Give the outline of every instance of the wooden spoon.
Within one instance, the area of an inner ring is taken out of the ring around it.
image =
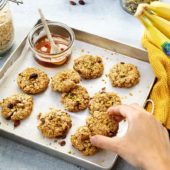
[[[40,15],[41,19],[43,25],[47,36],[50,42],[51,47],[50,54],[56,54],[60,51],[59,50],[54,41],[51,34],[48,26],[44,16],[41,9],[38,10]]]

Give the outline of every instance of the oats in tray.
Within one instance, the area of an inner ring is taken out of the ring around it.
[[[132,64],[129,64],[122,62],[120,63],[119,63],[113,66],[110,70],[109,77],[112,83],[112,86],[115,87],[119,87],[123,88],[121,87],[129,88],[139,83],[140,79],[140,74],[136,66]]]
[[[48,78],[47,74],[40,70],[36,68],[30,67],[32,68],[28,68],[23,71],[24,72],[19,73],[17,80],[18,85],[22,91],[23,90],[25,93],[30,94],[35,94],[40,93],[46,90],[48,86],[49,82],[49,78]]]
[[[80,81],[80,77],[78,73],[76,71],[72,70],[67,70],[63,71],[55,75],[52,79],[51,85],[53,90],[56,91],[64,93],[62,92],[68,92],[76,87],[77,85]]]
[[[95,111],[92,116],[89,116],[86,121],[86,123],[92,134],[93,135],[102,135],[110,137],[112,137],[116,135],[118,130],[118,124],[115,120],[111,118],[107,112],[103,112]]]
[[[73,66],[75,70],[79,73],[82,78],[87,79],[94,79],[99,77],[103,74],[104,68],[103,62],[101,57],[97,56],[87,55],[83,55],[85,56],[82,56],[74,60],[74,66]]]
[[[14,37],[14,30],[12,18],[11,13],[9,9],[9,6],[8,5],[4,5],[1,3],[6,2],[1,0],[0,2],[1,7],[0,12],[0,54],[4,53],[5,52],[12,46]]]
[[[32,96],[31,96],[24,94],[16,94],[11,96],[10,96],[4,99],[3,100],[0,104],[2,108],[1,112],[2,116],[8,120],[13,120],[15,125],[15,122],[25,119],[31,114],[33,106],[33,100]]]
[[[71,136],[71,142],[73,147],[80,151],[83,155],[88,156],[96,154],[99,149],[91,144],[90,139],[91,133],[88,127],[86,126],[82,126],[80,127],[76,130],[75,134]]]
[[[110,92],[104,92],[106,91],[102,92],[104,91],[97,93],[90,99],[89,106],[90,113],[93,114],[94,111],[98,111],[105,112],[109,109],[108,108],[114,105],[118,105],[122,103],[121,102],[120,98],[116,93]]]
[[[68,132],[72,126],[72,121],[70,116],[66,112],[56,109],[52,109],[47,113],[46,114],[40,113],[38,117],[39,121],[38,129],[40,130],[43,135],[44,136],[49,138],[53,138],[60,137],[67,135]]]
[[[87,88],[85,88],[81,86],[76,86],[74,89],[67,93],[63,93],[61,97],[61,101],[64,105],[65,109],[66,109],[71,112],[77,112],[83,110],[87,108],[89,103],[89,95],[86,89]]]

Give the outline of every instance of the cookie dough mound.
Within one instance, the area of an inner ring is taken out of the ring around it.
[[[17,94],[13,95],[2,100],[1,105],[2,108],[1,113],[3,117],[9,120],[18,121],[25,119],[31,114],[33,106],[33,100],[32,96],[31,96],[24,94]]]
[[[122,103],[121,102],[120,98],[116,93],[106,92],[100,92],[98,93],[97,93],[90,99],[89,108],[91,114],[93,114],[94,111],[106,112],[108,109],[110,107],[114,105],[118,105]]]
[[[68,92],[76,87],[77,83],[81,82],[80,81],[80,77],[78,73],[76,71],[72,70],[65,70],[67,71],[63,71],[55,75],[52,79],[52,88],[55,92],[56,91],[64,93],[62,92]]]
[[[132,64],[129,64],[121,62],[121,63],[114,65],[111,69],[109,75],[110,80],[111,80],[113,88],[114,87],[122,87],[129,88],[135,85],[139,82],[140,78],[140,74],[136,66]]]
[[[17,81],[18,85],[22,91],[23,90],[25,93],[30,94],[35,94],[45,91],[47,88],[49,83],[49,79],[47,75],[47,74],[40,70],[36,68],[28,68],[26,69],[18,75]]]
[[[94,155],[99,149],[91,144],[90,139],[91,133],[88,127],[86,126],[81,126],[83,127],[79,127],[76,131],[75,134],[71,136],[71,142],[73,147],[80,151],[83,155],[87,156]]]
[[[97,56],[87,55],[83,55],[85,56],[82,56],[78,58],[74,61],[74,66],[73,66],[75,70],[79,73],[82,78],[87,79],[94,79],[100,77],[102,75],[104,68],[103,62],[101,57]]]
[[[39,123],[38,128],[44,136],[50,138],[54,138],[61,137],[66,135],[70,129],[72,125],[72,122],[70,117],[67,113],[57,109],[51,109],[48,113],[44,114],[41,114],[40,112],[38,119],[39,119]]]
[[[84,87],[80,86],[76,86],[74,89],[67,93],[63,93],[61,97],[61,101],[64,105],[65,109],[66,109],[71,112],[77,112],[83,110],[87,108],[89,103],[89,95],[87,91]]]
[[[115,136],[118,130],[118,123],[114,120],[111,118],[110,117],[107,112],[101,112],[95,111],[92,116],[90,116],[87,118],[86,123],[92,134],[93,135],[102,135],[106,136],[111,137]]]

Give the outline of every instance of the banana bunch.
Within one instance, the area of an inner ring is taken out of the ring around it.
[[[150,42],[159,48],[168,56],[170,56],[170,4],[165,3],[156,1],[154,3],[153,1],[150,5],[146,4],[141,4],[139,5],[135,15],[142,23],[145,26],[146,30],[146,35]]]

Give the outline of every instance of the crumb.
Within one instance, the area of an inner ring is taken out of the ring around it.
[[[58,139],[55,139],[54,141],[55,143],[58,142]]]
[[[133,94],[131,93],[128,94],[131,96],[133,96]]]
[[[71,149],[69,152],[68,150],[68,154],[72,154],[72,153]]]
[[[81,51],[83,54],[85,50],[83,49],[81,49]]]
[[[108,74],[105,74],[105,77],[108,77]]]
[[[106,89],[106,87],[104,87],[100,90],[103,91],[107,90]]]
[[[37,116],[38,121],[39,120],[41,116],[41,114],[40,112]]]

